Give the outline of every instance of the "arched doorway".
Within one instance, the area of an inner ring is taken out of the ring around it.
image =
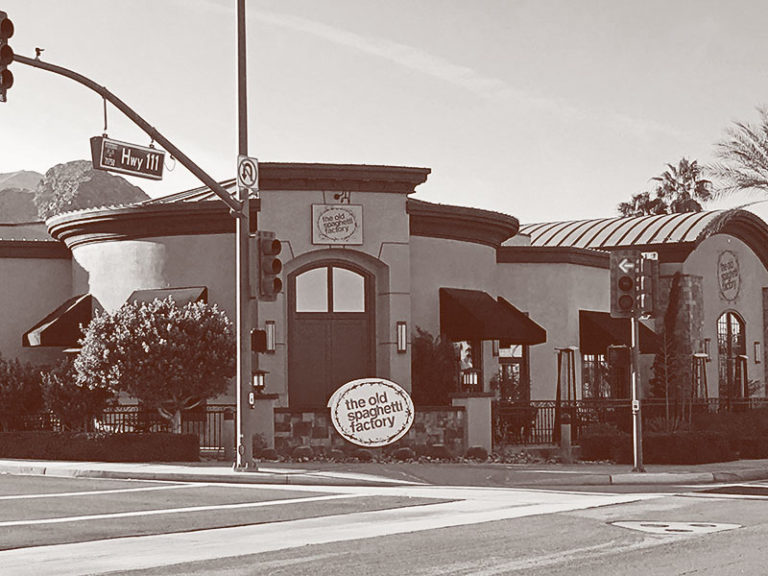
[[[731,403],[749,397],[747,374],[745,331],[745,322],[738,314],[732,311],[728,311],[721,315],[717,322],[718,346],[719,394],[721,401],[725,401],[727,407],[731,408]]]
[[[351,380],[375,375],[375,343],[372,285],[372,276],[365,271],[345,262],[323,262],[299,269],[289,279],[288,372],[289,399],[291,407],[324,408],[332,393],[341,385]]]

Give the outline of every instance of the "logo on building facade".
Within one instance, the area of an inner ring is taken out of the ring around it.
[[[339,434],[347,440],[355,444],[366,447],[379,447],[389,445],[404,436],[410,428],[414,419],[414,408],[410,397],[404,389],[395,383],[387,380],[375,378],[366,378],[348,382],[335,391],[328,404],[334,426]]]
[[[329,205],[312,205],[313,234],[312,239],[312,244],[330,244],[363,245],[363,221],[361,205],[343,205],[339,204]]]
[[[724,299],[731,301],[735,300],[739,294],[740,286],[740,278],[739,263],[736,254],[731,251],[723,251],[718,258],[717,271],[720,293]]]

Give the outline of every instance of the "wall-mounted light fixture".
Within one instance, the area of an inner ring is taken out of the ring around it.
[[[398,353],[405,353],[407,350],[407,323],[404,321],[398,321],[396,324],[396,347]]]
[[[275,321],[265,321],[266,341],[266,346],[265,351],[269,353],[274,353],[276,349],[276,325]]]
[[[248,395],[248,399],[250,408],[255,408],[256,401],[256,397],[264,393],[266,385],[266,377],[267,371],[256,369],[252,375],[252,387]]]
[[[762,350],[761,343],[756,341],[754,343],[754,363],[758,364],[761,363],[762,357]]]
[[[499,340],[492,340],[492,356],[494,357],[498,357],[499,355],[499,346],[500,348]]]
[[[711,361],[710,346],[711,341],[709,338],[705,338],[703,342],[704,349],[703,351],[706,356],[706,361]]]
[[[466,369],[462,374],[462,384],[465,389],[474,390],[478,385],[479,375],[477,370],[471,369]]]

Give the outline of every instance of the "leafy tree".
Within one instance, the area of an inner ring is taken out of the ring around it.
[[[682,157],[677,166],[667,163],[667,169],[659,176],[653,178],[657,185],[652,197],[650,191],[633,195],[631,202],[620,203],[618,207],[619,213],[624,216],[638,216],[664,214],[692,212],[698,212],[702,210],[701,202],[707,201],[712,197],[710,181],[702,177],[703,171],[696,160],[691,162]]]
[[[726,129],[726,137],[716,144],[716,153],[720,161],[708,166],[709,172],[720,180],[719,185],[721,194],[733,193],[739,190],[757,189],[768,193],[768,107],[758,107],[760,118],[758,125],[742,122],[734,122],[734,126]]]
[[[79,379],[72,359],[68,357],[60,361],[52,368],[41,373],[43,396],[46,408],[56,415],[64,429],[90,431],[94,418],[99,416],[115,397],[115,391],[108,387]]]
[[[41,413],[43,408],[43,401],[40,383],[39,370],[28,363],[21,363],[18,359],[6,360],[0,356],[0,430],[8,431],[27,428],[29,417]]]
[[[89,325],[82,341],[82,349],[75,362],[78,380],[93,386],[116,389],[139,399],[144,405],[157,409],[161,415],[171,421],[175,432],[181,432],[181,415],[183,411],[194,408],[207,399],[224,393],[235,370],[235,342],[232,324],[218,307],[199,302],[191,302],[180,308],[170,297],[165,300],[158,299],[151,303],[127,303],[113,314],[98,314]]]
[[[652,368],[654,375],[650,382],[652,396],[665,399],[665,415],[669,427],[670,419],[685,419],[687,415],[690,420],[691,386],[692,382],[691,363],[692,352],[689,331],[680,313],[680,301],[682,297],[681,276],[678,271],[672,278],[669,294],[669,301],[663,320],[663,325],[659,333],[660,351],[656,354]]]
[[[439,337],[435,337],[428,332],[416,327],[417,332],[412,341],[412,396],[415,404],[421,406],[438,406],[450,404],[449,394],[458,390],[459,359],[452,342]]]

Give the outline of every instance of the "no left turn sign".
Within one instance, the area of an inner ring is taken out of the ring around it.
[[[254,190],[258,190],[258,162],[256,158],[241,155],[238,157],[237,178],[238,187]]]

